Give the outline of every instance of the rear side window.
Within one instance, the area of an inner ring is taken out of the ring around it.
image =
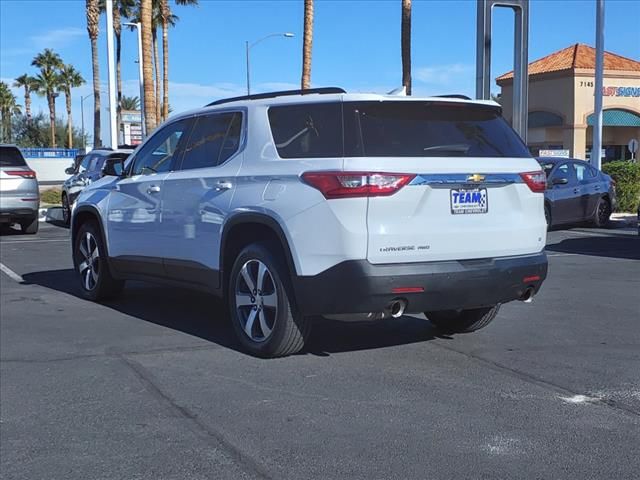
[[[271,130],[278,154],[281,158],[314,158],[343,157],[342,107],[340,103],[326,103],[312,104],[306,104],[279,106],[271,107],[268,113]]]
[[[223,163],[238,151],[240,144],[242,117],[241,112],[229,112],[198,117],[184,152],[181,169],[183,170],[200,168],[213,167]]]
[[[522,141],[515,132],[506,122],[496,108],[462,103],[422,102],[383,102],[344,102],[345,134],[345,156],[398,157],[531,157],[530,153]]]
[[[15,147],[10,147],[2,146],[0,149],[0,167],[22,167],[27,165],[20,151]]]

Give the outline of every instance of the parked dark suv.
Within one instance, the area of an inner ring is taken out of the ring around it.
[[[79,194],[87,185],[101,178],[104,174],[105,166],[109,163],[119,164],[123,163],[133,150],[127,149],[120,149],[116,150],[106,149],[96,149],[84,156],[81,160],[65,170],[65,174],[72,175],[63,184],[62,192],[63,220],[66,225],[70,224],[71,212],[71,207]]]
[[[598,227],[606,226],[612,213],[616,206],[616,200],[615,183],[610,176],[593,167],[583,160],[567,158],[539,157],[538,160],[546,174],[548,183],[545,195],[545,216],[549,227],[556,225],[582,222],[587,221]]]

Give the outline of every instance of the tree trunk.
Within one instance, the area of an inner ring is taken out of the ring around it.
[[[159,124],[161,123],[161,99],[159,69],[159,58],[158,47],[157,32],[154,28],[153,33],[153,44],[154,66],[155,92],[156,99],[155,103],[156,109],[156,123]]]
[[[94,105],[94,125],[93,144],[94,148],[102,146],[101,138],[100,101],[100,83],[99,66],[98,55],[97,38],[92,38],[91,41],[92,59],[93,81]]]
[[[55,99],[50,91],[47,95],[49,111],[50,115],[50,123],[51,145],[52,148],[56,148],[56,142],[55,119]]]
[[[25,86],[25,96],[24,94],[25,102],[25,112],[27,120],[27,123],[31,123],[31,104],[30,91],[28,87],[29,86]]]
[[[311,82],[311,68],[312,50],[314,5],[313,0],[304,0],[304,26],[303,49],[303,66],[301,82],[301,89],[304,90],[310,88]]]
[[[72,122],[71,99],[71,92],[69,91],[65,93],[66,106],[67,114],[67,148],[73,148],[72,127]]]
[[[144,92],[144,104],[145,116],[146,136],[150,135],[156,127],[156,110],[153,77],[153,69],[152,46],[153,42],[152,25],[152,0],[141,0],[141,14],[142,32],[143,54],[143,70]]]
[[[121,115],[122,89],[121,66],[121,35],[117,33],[116,38],[116,63],[117,85],[117,119],[118,141],[120,141]]]
[[[162,114],[162,119],[165,121],[169,114],[169,96],[168,89],[169,91],[168,66],[169,57],[168,34],[168,25],[166,19],[166,12],[163,16],[162,29],[162,38],[163,60],[163,91]],[[162,1],[166,3],[166,0]]]
[[[411,0],[402,0],[401,29],[401,46],[402,68],[402,84],[406,89],[406,94],[411,95],[412,91],[411,68]]]
[[[116,121],[117,137],[119,144],[120,142],[121,116],[122,85],[121,74],[121,28],[120,1],[114,1],[112,12],[114,33],[116,44],[116,65],[117,87]]]

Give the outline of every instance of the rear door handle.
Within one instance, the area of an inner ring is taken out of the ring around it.
[[[576,194],[580,193],[580,189],[578,188],[574,188],[573,192],[575,193],[573,194]]]
[[[232,188],[232,183],[228,181],[220,181],[216,183],[216,191],[228,190]]]
[[[147,188],[147,192],[148,194],[152,194],[159,193],[160,191],[160,187],[156,185],[152,185]]]

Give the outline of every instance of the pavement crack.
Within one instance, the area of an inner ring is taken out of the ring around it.
[[[574,396],[583,394],[584,392],[576,392],[565,387],[533,375],[472,354],[444,345],[440,343],[434,342],[434,345],[448,351],[460,354],[495,371],[515,377],[526,382],[563,395]],[[618,411],[634,418],[640,417],[640,410],[620,403],[610,399],[594,398],[590,403],[594,405],[598,405]]]
[[[215,442],[215,447],[222,447],[235,462],[250,473],[258,478],[266,480],[272,480],[272,478],[261,464],[246,454],[238,447],[229,441],[220,433],[216,431],[200,420],[198,416],[184,407],[178,404],[177,401],[168,394],[162,391],[154,381],[152,374],[138,362],[120,354],[118,358],[124,362],[134,373],[148,392],[158,400],[179,416],[185,419],[191,425],[193,433],[198,433]]]

